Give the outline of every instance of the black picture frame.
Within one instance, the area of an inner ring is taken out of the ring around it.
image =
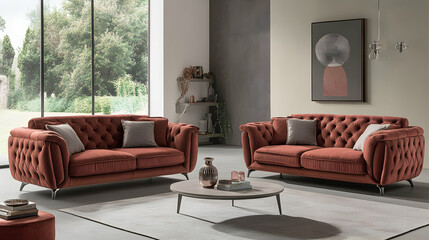
[[[361,18],[357,19],[339,20],[334,21],[314,22],[311,27],[311,89],[312,101],[345,101],[364,102],[365,100],[365,46],[365,19]]]

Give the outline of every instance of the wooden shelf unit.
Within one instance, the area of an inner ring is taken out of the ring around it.
[[[178,121],[179,122],[187,111],[195,107],[203,107],[218,106],[222,104],[223,103],[215,102],[196,102],[192,103],[186,102],[176,102],[176,106],[175,107],[176,113],[180,114]],[[206,134],[199,134],[199,139],[206,140],[208,140],[208,142],[199,142],[199,145],[202,145],[213,144],[214,139],[219,139],[222,135],[219,133],[210,133]],[[189,83],[212,83],[215,81],[207,78],[196,79],[198,78],[192,78],[194,79],[189,79]],[[180,90],[180,87],[181,77],[177,77],[177,81],[178,86]]]

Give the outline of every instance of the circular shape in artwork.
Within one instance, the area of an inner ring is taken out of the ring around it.
[[[350,55],[351,48],[348,40],[343,36],[339,34],[335,33],[329,33],[320,38],[316,44],[315,49],[315,53],[318,60],[321,64],[329,67],[333,67],[342,66],[348,59]]]

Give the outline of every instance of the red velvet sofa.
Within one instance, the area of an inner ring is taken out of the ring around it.
[[[193,170],[197,161],[198,145],[198,128],[188,124],[168,122],[166,118],[151,118],[146,116],[132,115],[90,116],[44,117],[31,119],[28,124],[28,128],[17,128],[12,130],[8,142],[8,150],[11,175],[17,180],[22,182],[21,189],[28,183],[52,189],[52,198],[55,199],[56,191],[61,188],[68,188],[78,186],[145,178],[163,175],[182,173],[187,179],[187,174]],[[121,148],[123,139],[122,119],[134,121],[154,121],[155,141],[159,147],[131,148]],[[75,131],[84,145],[86,150],[69,156],[68,148],[63,138],[54,132],[45,130],[45,124],[59,124],[68,123]]]
[[[424,146],[425,142],[422,128],[408,126],[407,118],[378,116],[318,114],[295,114],[288,117],[308,120],[317,119],[317,146],[295,145],[285,145],[287,137],[287,125],[286,118],[282,117],[271,118],[271,121],[250,123],[241,125],[242,135],[242,144],[245,162],[249,170],[248,175],[255,170],[259,170],[303,176],[360,183],[375,184],[380,189],[380,194],[384,196],[384,186],[407,179],[413,187],[412,178],[418,176],[422,170],[424,158]],[[356,141],[369,124],[390,124],[389,129],[376,132],[369,136],[365,143],[363,152],[352,149]]]

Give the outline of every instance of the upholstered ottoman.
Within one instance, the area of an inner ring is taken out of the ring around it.
[[[39,211],[39,216],[23,218],[19,219],[11,220],[5,221],[7,220],[0,219],[0,239],[17,240],[55,240],[55,217],[47,212]]]

